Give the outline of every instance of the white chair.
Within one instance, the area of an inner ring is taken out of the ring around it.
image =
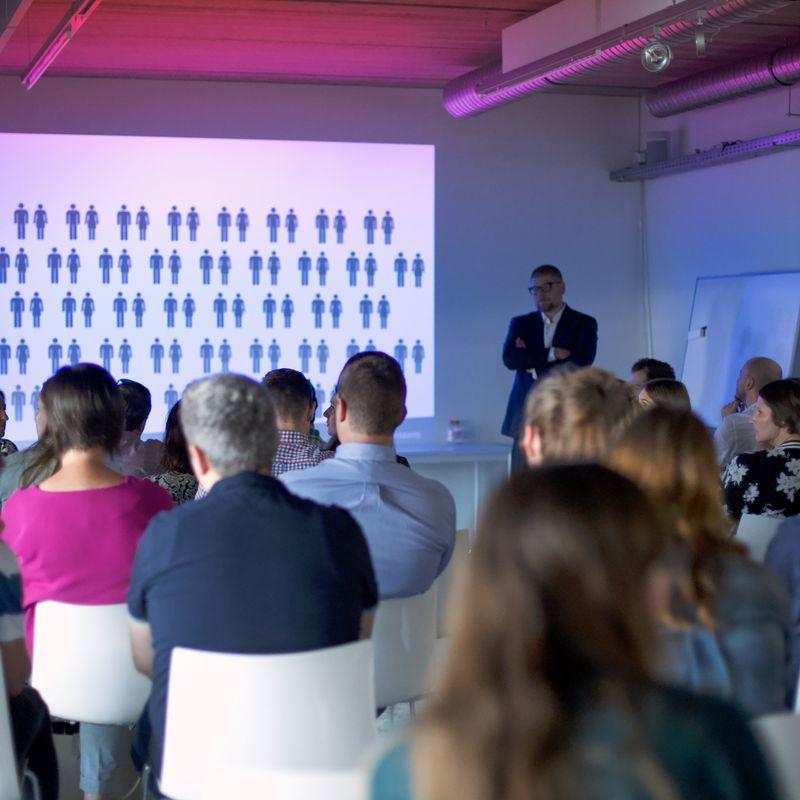
[[[14,748],[8,698],[5,686],[2,666],[0,662],[0,800],[21,800],[22,795]],[[25,769],[23,778],[31,784],[33,796],[36,800],[40,797],[40,789],[37,778]]]
[[[301,770],[355,769],[364,753],[374,745],[376,737],[372,644],[369,640],[303,653],[274,655],[247,655],[204,652],[175,647],[172,654],[166,716],[166,728],[160,789],[175,800],[200,800],[211,770],[218,768]],[[229,792],[227,796],[251,796]]]
[[[431,676],[435,654],[436,632],[436,588],[435,584],[426,593],[410,597],[385,600],[378,605],[372,636],[375,652],[375,683],[376,705],[379,709],[403,702],[410,702],[413,714],[414,701],[429,691],[431,687]]]
[[[149,696],[151,684],[149,679],[137,672],[133,663],[128,626],[128,614],[125,604],[89,606],[68,604],[54,601],[42,601],[36,607],[34,657],[31,683],[45,700],[53,716],[73,721],[102,724],[129,725],[137,721]]]
[[[800,715],[789,713],[780,713],[760,717],[751,723],[755,734],[761,746],[779,792],[779,796],[785,800],[796,800],[800,795],[800,758],[798,758],[798,741],[800,741]]]
[[[232,798],[275,798],[279,800],[365,800],[367,796],[368,774],[365,770],[327,771],[263,771],[223,768],[214,771],[204,787],[202,800],[228,800]]]
[[[741,518],[735,536],[736,540],[748,546],[750,556],[754,561],[763,562],[769,545],[783,519],[760,515],[744,514]]]
[[[462,575],[467,565],[467,557],[470,550],[468,529],[460,529],[456,531],[454,549],[450,561],[443,572],[436,580],[437,594],[437,639],[448,635],[448,620],[453,618],[453,611],[448,611],[449,607],[457,601],[457,595],[453,594],[454,587],[458,589]]]

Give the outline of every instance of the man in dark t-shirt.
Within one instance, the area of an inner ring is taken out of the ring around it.
[[[348,512],[297,498],[268,474],[277,443],[275,411],[266,388],[239,375],[220,375],[190,384],[182,398],[181,419],[194,472],[208,496],[155,517],[137,548],[128,601],[135,664],[154,681],[142,730],[152,729],[148,748],[140,735],[137,755],[150,760],[156,775],[160,775],[171,652],[176,645],[208,651],[263,654],[296,652],[338,645],[369,635],[378,595],[370,553],[360,528]]]

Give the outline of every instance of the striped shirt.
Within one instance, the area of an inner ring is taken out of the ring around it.
[[[22,606],[22,593],[21,578],[17,559],[5,543],[0,542],[0,643],[6,643],[24,638],[24,616]]]

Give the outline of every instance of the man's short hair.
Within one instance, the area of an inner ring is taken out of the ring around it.
[[[277,430],[274,404],[267,387],[244,376],[232,374],[222,374],[190,383],[182,395],[181,423],[187,442],[202,449],[212,467],[224,478],[245,472],[270,472],[277,445]]]
[[[397,361],[386,353],[377,351],[357,353],[347,361],[338,379],[336,395],[345,401],[354,429],[366,435],[377,436],[391,436],[403,420],[405,415],[406,385],[402,369]]]
[[[274,403],[278,416],[283,420],[290,420],[294,422],[300,422],[307,416],[311,402],[309,384],[302,372],[288,368],[280,368],[268,372],[263,379],[263,385],[268,389]]]
[[[145,423],[150,414],[152,407],[151,393],[146,386],[133,380],[121,379],[118,384],[124,402],[125,410],[124,430],[129,432],[137,429]]]
[[[587,367],[574,370],[555,373],[536,383],[527,396],[525,407],[525,426],[535,426],[541,440],[543,460],[547,462],[568,461],[602,461],[617,433],[637,412],[638,406],[631,386],[607,371],[592,367]]]
[[[563,277],[561,272],[556,266],[548,264],[543,264],[533,269],[531,276],[532,280],[538,277],[551,277],[558,281],[562,281]]]
[[[755,357],[748,360],[744,365],[744,369],[747,375],[753,379],[755,391],[759,392],[767,384],[782,379],[782,369],[780,364],[771,358],[765,357]]]
[[[631,368],[631,373],[640,371],[644,371],[646,374],[645,382],[658,379],[676,380],[676,375],[674,369],[669,363],[657,359],[649,358],[643,358],[636,361]]]

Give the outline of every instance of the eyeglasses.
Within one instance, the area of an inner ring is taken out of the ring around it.
[[[528,290],[531,295],[535,295],[543,291],[550,291],[552,287],[561,283],[563,281],[550,281],[537,285],[530,286]]]

